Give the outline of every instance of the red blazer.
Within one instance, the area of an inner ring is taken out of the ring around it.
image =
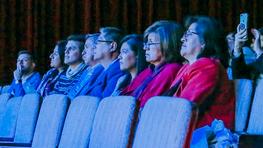
[[[208,58],[201,58],[191,65],[187,64],[182,67],[174,81],[172,86],[181,79],[182,80],[174,96],[187,99],[198,104],[199,106],[199,117],[198,121],[197,128],[206,125],[210,124],[215,119],[219,119],[224,121],[226,127],[233,129],[234,125],[235,113],[235,101],[234,86],[232,82],[228,80],[226,71],[219,61],[214,59]]]
[[[181,64],[173,63],[169,64],[164,64],[160,72],[148,83],[146,87],[142,92],[139,98],[138,98],[140,102],[140,106],[143,107],[145,104],[151,97],[160,95],[167,91],[170,87],[178,72],[182,66]],[[123,94],[135,96],[134,91],[142,84],[145,79],[153,74],[153,70],[151,68],[147,68],[138,75],[128,87],[124,89]]]

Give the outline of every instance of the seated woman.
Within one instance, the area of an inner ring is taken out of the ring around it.
[[[179,51],[180,47],[180,39],[182,35],[182,27],[176,23],[171,21],[158,21],[146,29],[144,33],[144,37],[147,42],[145,43],[144,48],[146,57],[146,61],[152,64],[148,68],[143,71],[134,79],[130,85],[125,88],[121,94],[124,95],[131,95],[137,98],[140,102],[140,106],[143,107],[145,104],[151,97],[160,95],[168,90],[177,73],[182,65],[183,59],[180,55]]]
[[[55,83],[61,75],[62,74],[64,73],[65,75],[65,71],[66,67],[64,63],[64,57],[65,47],[67,42],[62,40],[57,42],[52,54],[50,56],[51,61],[50,65],[52,68],[43,76],[42,80],[37,89],[37,92],[43,97],[44,97],[49,94],[50,90],[51,92]]]
[[[217,21],[209,17],[193,17],[191,20],[191,24],[181,40],[183,42],[180,53],[189,62],[184,65],[178,73],[172,84],[169,93],[166,94],[189,100],[197,104],[199,108],[199,116],[197,124],[197,128],[210,124],[215,119],[221,119],[229,129],[234,127],[235,107],[235,98],[233,84],[228,79],[226,71],[229,56],[224,38],[222,26]]]
[[[243,78],[252,79],[256,79],[260,77],[262,78],[263,76],[263,49],[261,46],[261,41],[260,37],[261,37],[259,30],[255,29],[252,29],[251,31],[254,37],[254,44],[253,49],[257,56],[256,60],[254,62],[247,64],[246,65],[244,54],[241,49],[247,40],[247,31],[238,29],[239,27],[238,25],[237,30],[237,32],[235,36],[235,44],[234,48],[233,57],[234,57],[232,61],[233,77],[236,79]]]
[[[147,63],[145,59],[145,53],[143,49],[143,40],[142,36],[134,34],[132,34],[124,37],[121,42],[121,46],[119,58],[120,62],[120,69],[123,71],[127,71],[129,74],[120,77],[118,81],[114,91],[112,94],[112,96],[116,96],[120,94],[123,89],[133,81],[135,77],[147,67]]]

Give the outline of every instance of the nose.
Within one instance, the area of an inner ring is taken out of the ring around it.
[[[144,50],[148,50],[149,48],[147,44],[144,44],[143,48]]]
[[[181,42],[185,42],[186,40],[185,35],[183,35],[182,39],[181,37]]]
[[[86,54],[85,49],[82,53],[82,57],[83,56]]]
[[[118,57],[118,59],[122,59],[122,54],[120,53]]]
[[[68,54],[69,54],[69,49],[66,49],[65,51],[65,55]]]
[[[53,53],[51,53],[49,57],[51,60],[53,57]]]

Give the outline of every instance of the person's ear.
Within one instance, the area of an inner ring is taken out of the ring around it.
[[[32,69],[35,69],[36,65],[36,63],[34,62],[32,62]]]
[[[111,49],[110,50],[111,52],[115,52],[117,49],[117,43],[113,41],[110,45],[111,45]]]

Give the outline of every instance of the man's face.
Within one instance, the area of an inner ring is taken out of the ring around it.
[[[68,65],[71,65],[81,61],[81,52],[79,48],[80,48],[80,45],[81,43],[77,41],[73,41],[69,40],[66,45],[65,56],[64,63]]]
[[[88,38],[85,43],[83,52],[82,53],[82,58],[86,64],[88,64],[93,61],[94,50],[96,47],[96,46],[91,39]]]
[[[34,68],[34,62],[32,60],[30,55],[28,54],[20,54],[17,59],[17,68],[20,67],[22,72],[22,73],[26,73],[32,71]]]
[[[94,60],[99,60],[104,58],[105,56],[110,54],[111,45],[112,41],[106,40],[104,36],[105,35],[101,33],[98,38],[97,42],[96,47],[94,50]]]

